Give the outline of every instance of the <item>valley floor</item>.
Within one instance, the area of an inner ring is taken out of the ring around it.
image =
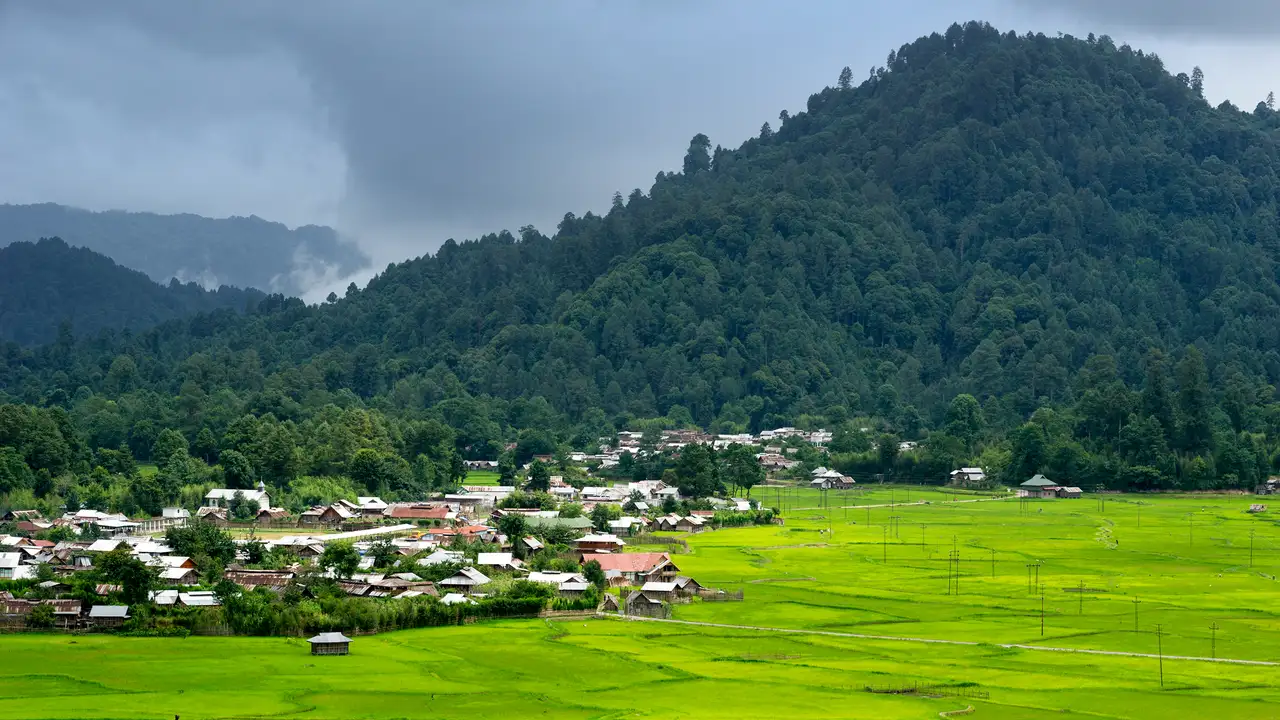
[[[1267,515],[1243,512],[1257,498],[1111,496],[1103,507],[1093,499],[1021,503],[1015,499],[956,504],[937,491],[912,490],[912,505],[888,504],[888,489],[859,494],[792,492],[787,525],[723,530],[688,537],[691,553],[673,556],[682,571],[713,587],[745,590],[746,601],[679,605],[673,622],[513,620],[357,637],[349,657],[311,657],[303,640],[279,638],[134,638],[51,635],[0,635],[0,718],[215,718],[248,717],[367,718],[937,718],[938,713],[973,706],[975,718],[1021,719],[1059,717],[1065,711],[1103,718],[1213,717],[1218,720],[1280,717],[1276,667],[1170,658],[1184,656],[1280,662],[1280,616],[1274,612],[1280,529]],[[951,696],[933,698],[872,694],[865,687],[952,686]],[[1067,653],[1001,645],[1086,649],[1136,655]],[[926,643],[929,638],[974,644]]]

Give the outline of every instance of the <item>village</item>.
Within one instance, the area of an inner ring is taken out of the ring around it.
[[[774,514],[745,499],[706,498],[685,514],[661,509],[684,506],[677,490],[655,480],[575,489],[553,475],[552,489],[566,511],[502,506],[517,490],[514,486],[468,485],[437,499],[414,502],[387,502],[377,497],[360,497],[310,509],[295,517],[271,505],[269,490],[211,489],[195,514],[183,508],[166,508],[160,517],[144,520],[85,509],[48,520],[33,510],[9,510],[0,520],[13,533],[0,535],[0,577],[11,589],[0,593],[0,625],[9,629],[114,630],[127,627],[142,608],[125,602],[126,588],[115,582],[95,582],[76,591],[76,578],[95,575],[112,558],[125,555],[149,569],[145,614],[190,608],[219,608],[225,599],[218,583],[230,582],[247,593],[263,588],[278,595],[324,578],[350,597],[382,601],[418,600],[466,610],[517,580],[549,587],[549,606],[666,618],[673,603],[723,595],[682,574],[670,550],[630,551],[632,541],[648,547],[682,549],[678,535],[703,532],[729,517],[735,522],[773,522]],[[167,539],[175,529],[206,527],[237,530],[228,520],[228,506],[249,501],[261,507],[246,531],[237,533],[233,560],[220,569],[178,551]],[[327,551],[350,548],[355,566],[345,570],[326,564]],[[59,540],[39,539],[50,534],[66,536]]]

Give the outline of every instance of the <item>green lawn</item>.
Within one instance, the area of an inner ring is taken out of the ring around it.
[[[500,484],[500,477],[499,473],[495,471],[469,470],[463,484],[468,485],[487,485],[496,486]]]
[[[1162,689],[1157,659],[1002,648],[995,642],[1147,653],[1157,651],[1156,624],[1162,624],[1164,654],[1208,656],[1211,623],[1218,623],[1217,656],[1280,661],[1280,616],[1274,612],[1280,529],[1268,515],[1245,515],[1248,497],[1112,497],[1102,511],[1094,499],[1021,503],[1012,499],[944,504],[945,494],[914,489],[910,498],[931,504],[873,508],[890,494],[879,486],[861,496],[800,491],[784,526],[721,530],[688,537],[692,552],[674,557],[683,570],[709,585],[745,591],[746,601],[678,606],[676,619],[776,628],[969,641],[980,644],[956,645],[614,620],[565,622],[505,621],[356,638],[351,657],[312,658],[300,639],[228,638],[155,639],[49,635],[0,635],[0,718],[197,718],[236,717],[375,718],[936,718],[939,711],[975,706],[974,717],[1006,720],[1060,717],[1066,712],[1101,718],[1211,717],[1220,720],[1280,717],[1279,668],[1165,659]],[[864,686],[914,683],[969,684],[990,697],[972,700],[873,695]],[[1040,636],[1040,589],[1028,593],[1026,563],[1040,561],[1046,632]],[[947,594],[948,554],[959,551],[959,594]],[[1133,630],[1133,598],[1139,598],[1139,631]],[[1249,531],[1254,532],[1254,567],[1249,567]],[[1095,593],[1069,593],[1082,582]]]

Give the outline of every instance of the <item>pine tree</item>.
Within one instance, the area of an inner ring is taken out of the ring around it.
[[[850,90],[852,86],[852,72],[850,67],[845,66],[840,73],[837,85],[838,89],[843,90]]]

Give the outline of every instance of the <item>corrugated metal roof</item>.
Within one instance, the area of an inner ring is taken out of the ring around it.
[[[338,632],[330,632],[316,635],[308,640],[309,643],[318,644],[350,643],[352,639]]]
[[[91,608],[89,615],[90,618],[128,618],[128,606],[118,605],[96,605]]]

